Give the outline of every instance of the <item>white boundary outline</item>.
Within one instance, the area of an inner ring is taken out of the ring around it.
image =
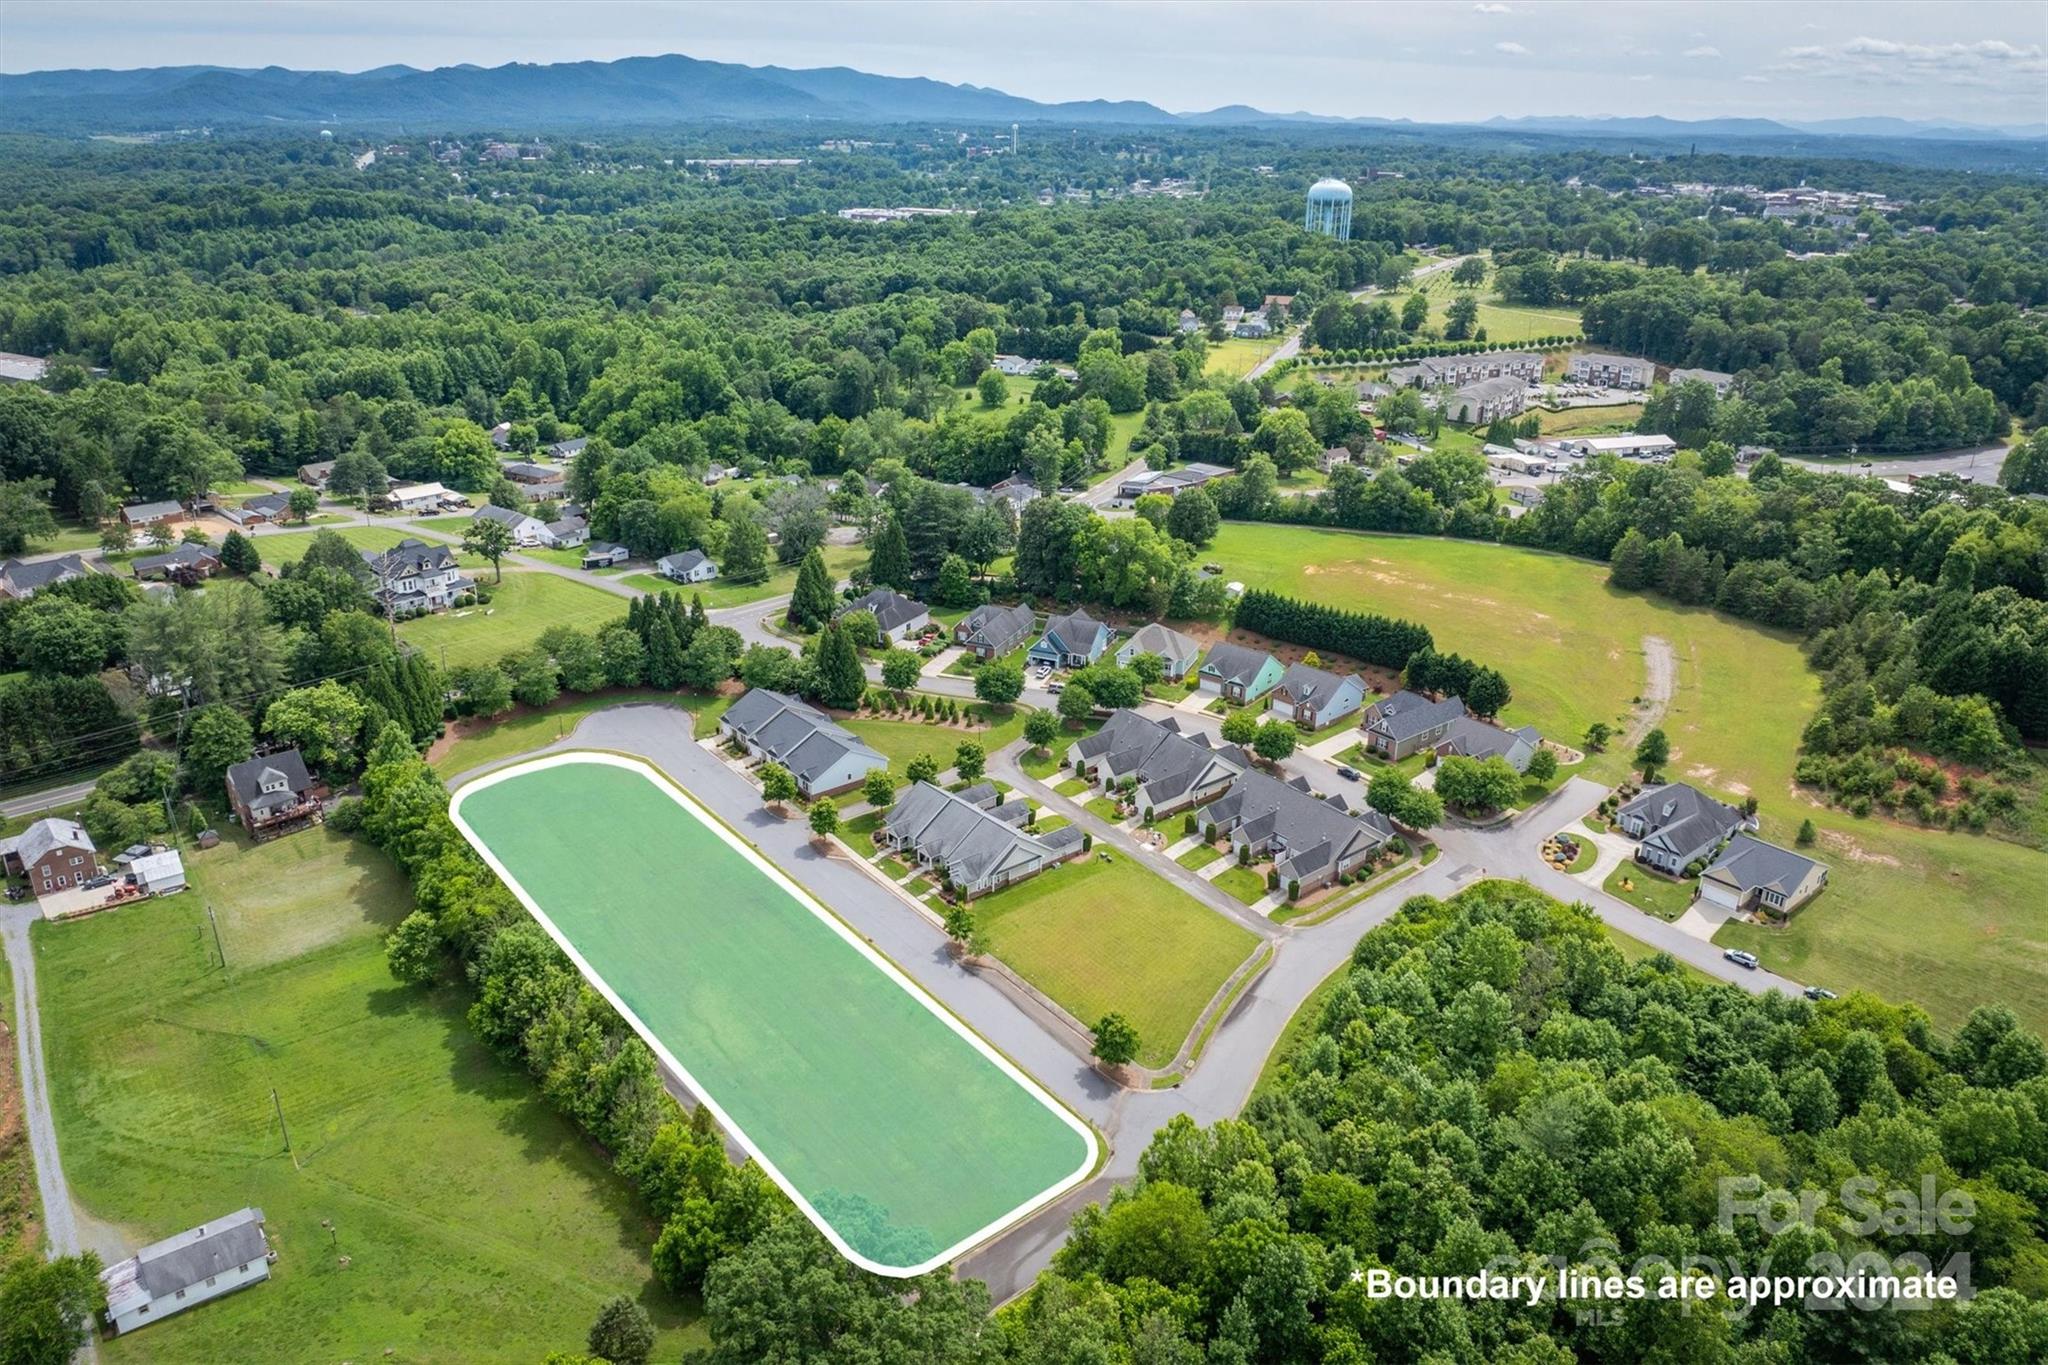
[[[1096,1165],[1100,1151],[1093,1131],[1019,1068],[951,1013],[771,862],[705,810],[678,784],[647,761],[603,752],[573,751],[520,762],[475,778],[453,793],[448,812],[451,821],[581,972],[718,1120],[843,1256],[865,1270],[885,1277],[910,1278],[933,1270],[1045,1206],[1082,1182]],[[570,764],[600,764],[640,774],[834,931],[837,935],[1082,1137],[1087,1155],[1073,1173],[924,1262],[910,1268],[880,1264],[854,1251],[721,1105],[586,960],[460,813],[467,795],[535,771]]]

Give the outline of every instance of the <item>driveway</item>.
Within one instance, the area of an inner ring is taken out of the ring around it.
[[[34,903],[0,905],[0,939],[12,976],[18,1066],[25,1118],[41,1204],[48,1253],[53,1257],[78,1254],[81,1249],[79,1225],[61,1163],[51,1105],[40,1025],[37,983],[29,928],[40,916]],[[96,1360],[96,1352],[89,1342],[84,1356]]]

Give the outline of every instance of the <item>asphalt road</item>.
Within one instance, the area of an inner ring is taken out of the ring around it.
[[[2009,450],[2004,444],[1977,447],[1900,457],[1839,457],[1824,459],[1786,456],[1785,461],[1825,473],[1876,477],[1903,478],[1909,475],[1925,476],[1937,473],[1968,474],[1976,484],[1996,484]]]

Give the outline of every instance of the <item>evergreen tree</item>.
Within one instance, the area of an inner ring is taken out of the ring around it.
[[[907,538],[897,517],[891,512],[872,544],[867,576],[875,586],[885,586],[907,592],[912,582],[910,555]]]
[[[828,706],[848,710],[857,705],[866,688],[866,681],[857,652],[850,639],[834,624],[827,624],[820,638],[817,673],[819,698]]]
[[[820,549],[814,548],[803,560],[798,572],[786,619],[791,626],[806,631],[817,629],[830,620],[836,600],[832,579]]]
[[[258,572],[262,566],[260,554],[253,542],[238,530],[230,530],[224,538],[219,551],[219,555],[224,568],[231,572],[244,575]]]
[[[682,685],[684,674],[684,648],[669,614],[661,611],[649,611],[644,618],[646,625],[646,655],[643,675],[649,685],[661,690],[675,690]]]

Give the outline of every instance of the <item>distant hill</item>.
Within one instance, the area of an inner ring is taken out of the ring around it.
[[[1217,126],[1279,124],[1413,131],[1431,127],[1401,118],[1345,118],[1308,112],[1274,113],[1239,104],[1202,112],[1172,113],[1144,101],[1039,102],[989,88],[831,68],[753,67],[670,54],[602,62],[450,66],[427,71],[396,64],[356,73],[191,66],[127,70],[67,70],[0,76],[0,129],[82,133],[263,126],[432,129],[517,128],[807,120],[878,123],[946,122]],[[2048,130],[1973,128],[1886,118],[1839,119],[1797,126],[1764,118],[1718,118],[1690,122],[1654,116],[1498,118],[1461,127],[1497,133],[1675,140],[1709,137],[1757,140],[1834,138],[1993,141],[2048,134]]]

